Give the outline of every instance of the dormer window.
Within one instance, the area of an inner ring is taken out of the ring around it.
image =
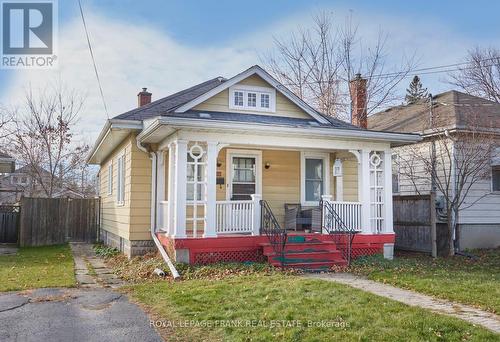
[[[231,109],[255,111],[274,112],[275,110],[275,101],[276,93],[274,88],[270,88],[244,85],[236,85],[229,88],[230,96],[229,106]]]
[[[239,107],[243,107],[244,101],[244,93],[241,91],[235,91],[234,94],[234,106]]]
[[[249,93],[251,92],[247,93],[248,103],[248,107],[256,107],[256,102],[257,94],[255,93]]]
[[[270,95],[268,94],[261,94],[261,107],[264,108],[269,108],[270,102]]]

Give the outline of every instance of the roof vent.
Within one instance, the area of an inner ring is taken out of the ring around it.
[[[202,118],[211,118],[211,115],[208,113],[199,113],[199,117]]]

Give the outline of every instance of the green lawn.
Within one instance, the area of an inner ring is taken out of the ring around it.
[[[161,281],[133,285],[125,288],[131,298],[145,306],[155,319],[159,320],[160,330],[171,341],[213,341],[217,340],[232,341],[330,341],[335,340],[378,341],[471,341],[500,340],[500,336],[457,319],[414,308],[346,286],[320,280],[303,278],[299,276],[275,274],[255,275],[235,276],[217,280],[201,279],[175,282]],[[314,325],[324,325],[311,327],[309,322]]]
[[[459,256],[434,259],[430,257],[415,254],[396,257],[394,261],[385,260],[379,256],[358,259],[353,265],[352,269],[355,273],[367,275],[371,279],[442,298],[466,304],[471,304],[496,313],[500,313],[500,249],[493,250],[475,251],[473,253],[479,257],[478,259],[470,259]]]
[[[70,249],[68,245],[61,245],[57,246],[33,247],[20,248],[16,255],[10,255],[0,256],[0,291],[22,290],[31,288],[52,287],[67,287],[75,285],[75,281],[73,260]]]

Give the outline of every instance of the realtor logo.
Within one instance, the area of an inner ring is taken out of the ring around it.
[[[2,1],[1,12],[2,46],[1,67],[10,69],[15,68],[50,68],[54,67],[57,60],[56,49],[56,43],[57,17],[55,0],[46,0],[14,1]]]

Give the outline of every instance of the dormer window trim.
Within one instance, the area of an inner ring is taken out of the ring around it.
[[[266,112],[276,112],[276,90],[273,88],[245,85],[237,85],[239,84],[229,87],[229,108],[235,110]]]

